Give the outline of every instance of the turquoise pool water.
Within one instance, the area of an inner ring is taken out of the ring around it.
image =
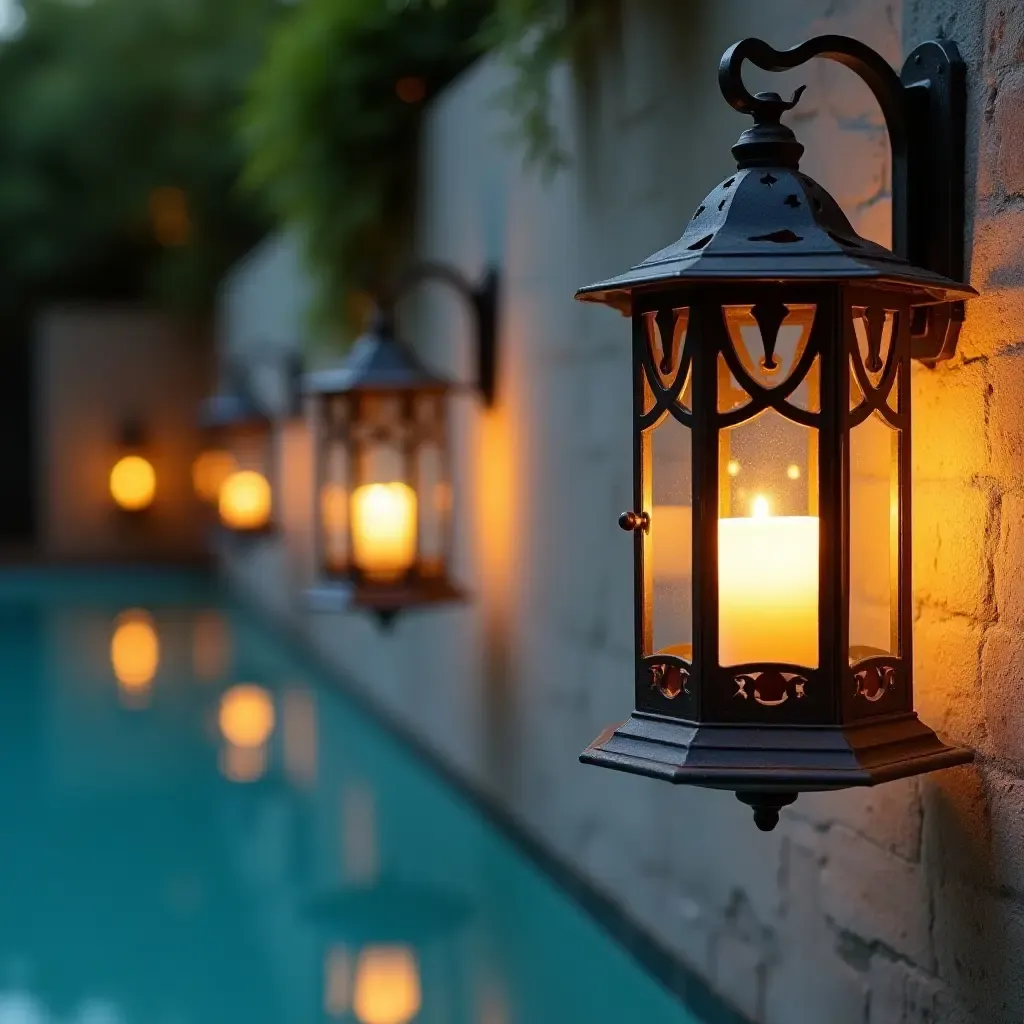
[[[4,698],[0,733],[0,1024],[75,1022],[79,1024],[294,1024],[326,1020],[387,1024],[699,1024],[687,1011],[495,829],[293,649],[199,578],[173,574],[109,573],[98,575],[35,572],[0,575],[0,664]]]

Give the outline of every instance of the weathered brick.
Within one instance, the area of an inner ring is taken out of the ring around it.
[[[928,774],[922,781],[924,817],[922,861],[933,884],[947,880],[969,881],[978,885],[990,885],[989,854],[991,847],[991,825],[986,787],[977,763]]]
[[[1024,947],[1024,921],[1020,906],[968,884],[949,881],[937,885],[933,891],[934,930],[938,977],[949,987],[948,997],[968,1014],[968,1019],[986,1024],[1016,1024],[1024,1015],[1024,960],[1019,953]]]
[[[921,811],[916,780],[908,779],[869,789],[848,789],[840,792],[803,794],[789,813],[796,818],[803,817],[824,826],[841,825],[862,836],[884,849],[892,851],[909,860],[917,860],[920,850]]]
[[[991,871],[996,884],[1024,893],[1024,846],[1020,838],[1020,825],[1024,818],[1024,781],[993,767],[986,767],[984,774],[991,827]]]
[[[1024,417],[1021,413],[1021,397],[1024,393],[1024,353],[1016,353],[990,360],[989,370],[991,387],[991,413],[992,470],[1010,489],[1024,484],[1024,460],[1020,457],[1024,447]],[[1024,292],[1018,295],[1018,302],[1024,301]]]
[[[995,587],[997,609],[1001,625],[1019,629],[1024,628],[1024,575],[1020,572],[1024,563],[1024,495],[1012,493],[1002,497],[1000,513],[1000,541],[995,566]]]
[[[1016,7],[1014,3],[1003,2],[988,5],[986,12],[985,37],[986,45],[985,60],[987,68],[991,71],[998,71],[1018,67],[1024,63],[1024,21],[1013,16]]]
[[[980,683],[980,655],[984,629],[975,619],[964,616],[950,616],[934,609],[924,608],[914,625],[914,670],[915,704],[923,720],[950,740],[975,745],[984,738],[985,712],[982,687]]]
[[[1024,760],[1024,690],[1021,686],[1021,680],[1024,676],[1024,637],[1019,630],[996,625],[987,631],[983,648],[982,663],[982,675],[985,698],[988,745],[995,755],[1015,760]]]
[[[966,485],[950,481],[945,483],[923,483],[914,488],[914,588],[917,598],[955,613],[986,618],[993,614],[993,596],[989,587],[988,550],[987,537],[996,499],[990,489],[980,486]]]
[[[985,368],[981,361],[966,365],[940,366],[934,370],[915,364],[911,377],[913,430],[913,470],[915,482],[948,479],[964,479],[987,470],[989,455],[986,433],[987,425]]]
[[[1017,68],[1002,77],[994,103],[992,124],[996,154],[997,181],[1000,188],[1007,194],[1019,194],[1024,192],[1024,69]]]
[[[926,967],[930,965],[932,958],[926,885],[922,868],[881,848],[841,826],[830,831],[824,843],[827,856],[822,872],[822,907],[840,929],[850,932],[868,942],[879,942],[903,956]]]

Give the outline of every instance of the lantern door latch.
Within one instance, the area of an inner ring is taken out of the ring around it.
[[[910,53],[899,75],[880,54],[856,39],[837,35],[818,36],[788,50],[778,51],[757,38],[745,38],[726,51],[719,66],[720,87],[732,106],[744,113],[755,113],[769,98],[769,94],[750,95],[742,82],[741,65],[746,60],[765,71],[793,70],[816,56],[833,60],[852,70],[869,86],[883,113],[892,151],[892,250],[913,264],[960,281],[964,270],[964,229],[966,82],[965,65],[954,42],[943,39],[922,43]],[[957,301],[919,307],[911,327],[912,357],[930,365],[954,356],[964,315],[964,303]]]

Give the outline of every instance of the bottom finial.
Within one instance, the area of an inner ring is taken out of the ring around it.
[[[762,790],[744,790],[736,793],[737,799],[751,807],[754,813],[754,821],[757,828],[762,831],[772,831],[777,826],[782,808],[794,803],[799,793],[793,792]]]

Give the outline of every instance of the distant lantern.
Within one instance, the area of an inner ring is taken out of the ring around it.
[[[221,754],[221,769],[227,778],[235,782],[254,782],[263,776],[267,762],[267,746],[276,726],[276,715],[272,697],[266,689],[254,684],[238,684],[226,691],[221,700],[218,715],[218,726],[225,744]]]
[[[355,606],[366,608],[387,623],[403,609],[462,599],[463,593],[451,579],[452,544],[451,457],[448,430],[450,398],[459,386],[432,372],[396,334],[393,312],[395,299],[420,280],[437,278],[457,289],[469,302],[475,314],[478,389],[487,404],[493,402],[496,376],[497,276],[491,271],[477,287],[449,268],[428,264],[414,267],[389,297],[341,366],[309,374],[305,390],[313,397],[316,423],[316,531],[320,583],[343,588]]]
[[[724,55],[719,78],[728,102],[755,119],[733,148],[738,167],[700,204],[681,239],[621,276],[581,289],[578,298],[608,304],[633,317],[633,505],[619,521],[633,535],[636,651],[634,715],[605,733],[581,757],[586,762],[672,781],[735,791],[763,830],[775,827],[781,809],[803,791],[870,785],[968,761],[971,753],[944,745],[915,714],[912,684],[910,373],[912,357],[932,362],[952,353],[970,286],[960,283],[962,220],[955,212],[963,193],[963,67],[951,42],[923,44],[907,63],[906,87],[883,59],[858,42],[829,35],[780,54],[758,40],[741,41]],[[895,253],[858,235],[831,196],[798,168],[803,147],[780,119],[799,99],[745,91],[739,72],[745,58],[767,70],[789,69],[818,54],[839,61],[864,76],[882,104],[893,146]]]
[[[273,527],[274,499],[273,491],[274,469],[271,419],[252,399],[240,393],[222,393],[205,400],[201,407],[199,420],[205,446],[193,464],[193,485],[200,500],[216,509],[218,523],[227,531],[237,534],[258,534],[266,532]]]
[[[123,512],[140,513],[150,508],[156,496],[157,482],[156,473],[152,462],[147,455],[144,433],[140,425],[132,420],[123,424],[120,430],[118,443],[119,453],[109,473],[109,491],[114,502]]]

